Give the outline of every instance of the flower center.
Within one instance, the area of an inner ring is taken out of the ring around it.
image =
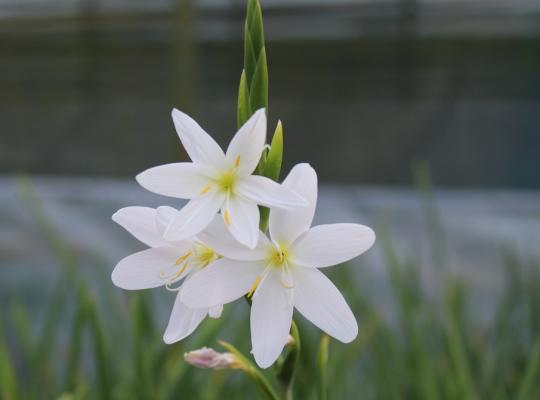
[[[270,256],[269,258],[270,264],[276,267],[281,268],[287,264],[289,256],[289,252],[287,248],[283,246],[277,246],[271,250]]]
[[[166,280],[165,287],[171,291],[178,291],[182,285],[176,286],[172,286],[176,283],[182,280],[187,274],[191,274],[193,270],[187,271],[190,267],[198,269],[204,268],[217,259],[222,257],[212,249],[201,242],[195,242],[191,249],[186,253],[182,255],[176,260],[175,265],[178,266],[178,270],[170,275],[159,273],[162,279]]]
[[[195,261],[195,264],[201,268],[207,267],[210,263],[221,257],[215,252],[215,251],[201,242],[197,242],[194,246],[193,249]]]
[[[229,171],[225,172],[218,178],[217,183],[220,190],[226,192],[233,192],[234,190],[235,185],[237,176],[236,177],[236,173],[233,169]]]

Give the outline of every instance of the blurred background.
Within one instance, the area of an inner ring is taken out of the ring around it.
[[[539,286],[540,192],[540,2],[530,0],[262,0],[270,81],[269,133],[281,118],[285,136],[283,178],[293,164],[307,161],[317,169],[322,184],[316,223],[357,222],[374,227],[380,239],[371,251],[348,266],[326,271],[342,288],[360,323],[360,337],[350,347],[331,341],[328,373],[330,398],[450,398],[540,398],[540,293]],[[0,398],[254,398],[256,391],[237,373],[196,371],[183,364],[182,352],[204,345],[217,347],[216,338],[223,338],[249,351],[246,304],[229,305],[226,318],[203,323],[202,332],[182,343],[167,347],[160,341],[174,297],[163,289],[143,294],[125,293],[111,285],[110,272],[119,259],[143,247],[109,219],[113,212],[126,205],[181,206],[182,202],[148,193],[136,185],[134,176],[148,167],[188,159],[174,131],[169,112],[174,106],[190,114],[224,146],[236,131],[237,88],[243,63],[242,38],[246,4],[245,0],[0,0]],[[321,332],[298,318],[306,343],[296,397],[316,398],[314,361]]]

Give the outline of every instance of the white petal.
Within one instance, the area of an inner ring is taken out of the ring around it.
[[[296,241],[291,248],[291,256],[296,264],[311,267],[323,267],[332,266],[349,260],[361,254],[370,248],[373,244],[375,240],[375,234],[369,227],[357,224],[343,224],[338,224],[320,225],[312,228],[300,236]]]
[[[221,215],[217,215],[210,224],[204,231],[197,235],[197,238],[219,254],[227,258],[243,261],[254,261],[266,259],[270,250],[273,249],[273,245],[261,231],[258,231],[258,242],[256,247],[252,250],[238,242],[232,235],[227,228],[225,223]]]
[[[308,205],[306,200],[289,188],[282,185],[266,177],[254,175],[251,175],[246,177],[242,177],[237,184],[236,191],[240,194],[263,206],[270,207],[289,208],[304,207]]]
[[[164,237],[168,240],[184,240],[196,235],[208,226],[224,202],[224,195],[217,193],[208,195],[195,199],[191,200],[180,210],[175,215],[165,233]]]
[[[208,311],[208,313],[209,317],[215,319],[220,318],[221,314],[222,316],[223,309],[223,305],[217,305],[219,306],[211,307]]]
[[[155,220],[155,224],[157,229],[161,236],[163,236],[167,228],[170,224],[175,216],[178,212],[175,208],[168,206],[161,206],[156,209]]]
[[[156,226],[155,218],[156,214],[156,209],[145,207],[127,207],[119,210],[112,216],[112,220],[120,225],[141,242],[151,247],[156,247],[166,245],[166,241],[163,239]]]
[[[190,199],[196,197],[210,183],[210,179],[202,172],[202,169],[193,163],[172,163],[151,168],[146,170],[139,174],[136,178],[139,184],[144,188],[152,192],[167,196],[186,199]]]
[[[172,114],[174,124],[180,139],[183,145],[191,159],[195,163],[205,167],[210,167],[216,170],[222,170],[226,165],[226,161],[224,153],[218,144],[190,117],[186,114],[174,108]]]
[[[259,218],[260,220],[259,210],[256,204],[239,196],[235,196],[233,195],[228,198],[222,210],[223,219],[232,235],[235,237],[237,241],[251,249],[255,248],[258,242],[259,236]]]
[[[249,175],[254,171],[260,159],[266,140],[266,118],[265,109],[260,109],[252,115],[248,121],[241,127],[231,141],[227,150],[226,157],[228,162],[236,166],[241,174]]]
[[[248,292],[254,283],[257,277],[264,270],[264,265],[256,262],[243,262],[230,260],[223,258],[214,262],[191,277],[182,287],[181,295],[183,301],[187,306],[195,308],[210,308],[219,305],[231,302],[241,297]]]
[[[283,287],[280,281],[278,271],[272,271],[265,281],[261,284],[253,298],[250,321],[252,345],[252,351],[257,364],[262,368],[267,368],[275,362],[281,353],[288,339],[290,329],[292,320],[293,306],[293,290]]]
[[[191,309],[185,306],[180,300],[180,293],[178,293],[175,301],[168,325],[164,334],[163,339],[165,343],[170,344],[183,339],[191,334],[195,330],[205,317],[207,313],[207,309]]]
[[[175,274],[179,268],[175,263],[181,255],[189,250],[189,248],[157,247],[138,252],[126,257],[119,262],[112,273],[112,280],[115,285],[121,288],[131,290],[135,290],[151,288],[162,286],[167,282],[166,278]]]
[[[291,243],[301,234],[308,230],[312,223],[317,201],[317,175],[315,171],[309,164],[304,163],[302,164],[297,164],[290,172],[284,181],[282,185],[291,189],[301,196],[308,202],[308,206],[302,207],[292,210],[279,209],[275,208],[270,212],[269,223],[270,234],[273,240],[282,243]]]
[[[297,267],[293,269],[294,283],[294,302],[295,306],[302,315],[310,321],[328,334],[345,343],[350,342],[355,339],[358,333],[358,326],[355,317],[340,292],[328,278],[323,273],[316,269],[310,268]]]

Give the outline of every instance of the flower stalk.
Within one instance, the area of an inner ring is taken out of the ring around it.
[[[301,344],[299,332],[297,325],[293,319],[291,327],[291,339],[288,347],[289,349],[282,361],[278,367],[278,371],[277,377],[284,389],[286,400],[293,400],[294,396],[294,384],[299,363],[299,359],[301,348]]]
[[[235,368],[241,370],[249,377],[259,390],[264,398],[268,400],[280,400],[280,398],[266,378],[258,368],[253,365],[235,346],[225,341],[220,341],[218,342],[236,358]]]
[[[192,162],[170,163],[147,169],[137,176],[138,183],[148,190],[166,196],[190,200],[179,210],[166,206],[155,208],[132,206],[117,211],[111,218],[149,248],[126,257],[117,264],[111,277],[116,285],[127,290],[138,290],[162,287],[177,294],[163,340],[170,345],[190,335],[206,317],[219,318],[225,305],[245,296],[250,305],[251,352],[258,367],[265,369],[277,362],[275,378],[282,386],[283,398],[292,400],[301,347],[299,331],[293,319],[295,309],[326,333],[347,344],[358,335],[358,326],[352,311],[340,292],[320,269],[340,264],[362,254],[374,244],[376,234],[368,227],[360,224],[346,223],[312,226],[318,197],[318,179],[316,171],[306,162],[294,166],[283,181],[279,183],[283,152],[283,125],[278,121],[271,143],[267,146],[268,77],[261,9],[258,0],[248,0],[244,48],[244,67],[240,79],[237,116],[239,128],[225,151],[196,121],[182,111],[173,109],[172,118],[178,135]],[[261,370],[231,344],[220,342],[230,352],[221,354],[207,347],[185,354],[186,362],[201,368],[242,370],[258,387],[264,398],[272,400],[280,398]],[[326,361],[328,357],[328,337],[321,342],[321,398],[326,397]]]
[[[328,359],[329,339],[329,335],[323,334],[320,341],[317,360],[318,362],[318,367],[319,375],[318,379],[319,387],[319,400],[327,400],[327,394],[328,396],[327,387],[327,369]]]

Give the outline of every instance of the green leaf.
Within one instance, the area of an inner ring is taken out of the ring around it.
[[[248,120],[252,113],[250,104],[249,99],[249,92],[247,84],[246,75],[245,70],[243,70],[241,75],[238,94],[237,124],[239,128]]]
[[[264,46],[261,50],[250,86],[250,100],[251,110],[256,111],[262,108],[268,109],[268,75],[266,55]]]

